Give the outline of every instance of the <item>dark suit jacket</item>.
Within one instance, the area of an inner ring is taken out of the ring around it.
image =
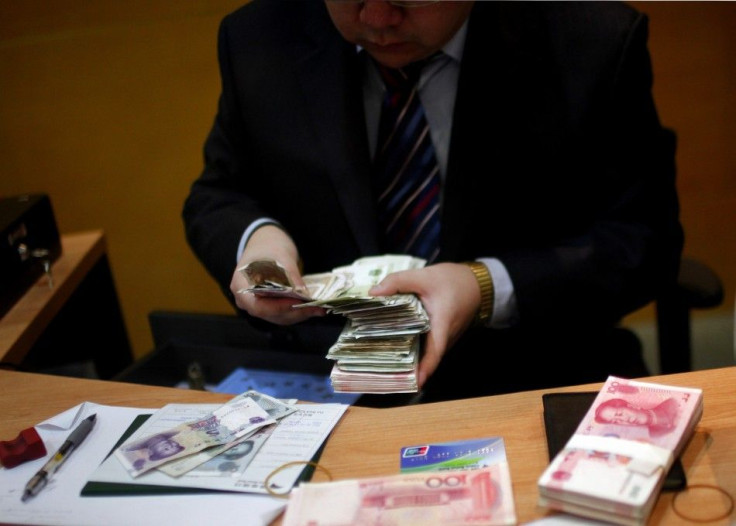
[[[440,261],[460,261],[495,256],[505,264],[514,283],[521,325],[511,330],[471,330],[446,357],[436,378],[443,390],[474,370],[486,371],[479,394],[570,382],[604,379],[607,373],[626,372],[614,362],[630,363],[610,331],[621,317],[652,300],[661,284],[675,278],[682,243],[674,181],[674,151],[660,123],[651,94],[652,73],[647,48],[647,17],[619,3],[478,2],[472,9],[458,87],[443,205]],[[379,251],[361,89],[362,64],[354,45],[345,42],[332,25],[322,2],[255,1],[225,18],[218,37],[222,90],[217,116],[205,146],[205,170],[193,186],[183,211],[189,243],[213,276],[226,291],[234,269],[236,245],[246,226],[265,215],[279,220],[298,245],[307,273],[325,271]],[[528,372],[516,371],[488,381],[489,371],[498,365],[500,353],[519,358],[518,367],[566,365],[570,376],[549,381],[547,371],[525,382]]]

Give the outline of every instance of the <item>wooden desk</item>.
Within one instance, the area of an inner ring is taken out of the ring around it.
[[[80,290],[88,281],[93,282],[85,287],[92,290],[91,298],[85,298],[86,303],[81,310],[99,312],[95,318],[84,320],[82,326],[88,336],[91,332],[107,334],[106,340],[94,342],[97,347],[112,341],[115,364],[109,369],[121,369],[132,361],[129,344],[122,320],[106,256],[106,245],[103,232],[98,230],[87,232],[63,235],[61,239],[62,253],[52,266],[53,287],[49,287],[46,275],[42,276],[0,320],[0,361],[21,366],[55,320],[78,295]],[[70,333],[76,332],[78,326],[71,326],[63,331]],[[99,331],[95,322],[101,320],[104,314],[104,324]],[[105,378],[111,376],[112,374],[101,374]],[[107,364],[102,367],[104,373]],[[104,351],[109,354],[110,349]]]
[[[541,396],[544,390],[434,404],[384,409],[351,407],[331,435],[320,461],[338,479],[398,473],[399,449],[407,445],[494,436],[503,436],[510,467],[517,513],[520,524],[539,518],[549,513],[537,507],[537,480],[548,463],[542,416]],[[230,396],[195,391],[0,371],[0,410],[4,416],[0,423],[0,438],[13,438],[21,430],[87,400],[103,404],[155,408],[170,402],[224,402]],[[667,384],[702,388],[704,392],[704,413],[693,438],[683,453],[682,460],[690,484],[716,484],[732,496],[736,495],[736,367],[652,377],[650,381]],[[650,525],[693,524],[678,517],[671,508],[674,493],[662,493],[650,519]],[[698,497],[698,508],[723,506],[723,502],[704,494]],[[599,390],[600,383],[553,390],[558,391]],[[728,518],[708,524],[715,525],[733,524],[736,512]],[[317,470],[314,481],[325,480],[325,476]],[[688,504],[683,497],[679,504]]]

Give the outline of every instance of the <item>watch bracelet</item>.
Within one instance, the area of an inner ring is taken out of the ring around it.
[[[491,318],[493,312],[495,292],[492,279],[487,267],[484,263],[476,261],[469,261],[462,263],[469,267],[474,274],[480,289],[481,297],[481,303],[475,318],[475,325],[485,325],[487,321]]]

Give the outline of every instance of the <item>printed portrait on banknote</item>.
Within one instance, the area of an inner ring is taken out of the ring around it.
[[[142,441],[136,442],[125,448],[125,451],[139,451],[146,454],[149,461],[158,461],[175,455],[185,449],[180,443],[172,438],[180,433],[177,431],[168,431],[153,435]],[[134,461],[134,467],[140,469],[146,462],[146,458],[139,458]]]
[[[633,404],[622,398],[613,398],[603,402],[596,407],[595,420],[600,423],[616,424],[627,426],[641,426],[647,428],[650,436],[657,436],[670,433],[674,430],[677,424],[678,404],[674,398],[669,398],[658,404],[651,407],[644,407]]]

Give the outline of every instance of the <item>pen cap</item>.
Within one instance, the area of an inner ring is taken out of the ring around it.
[[[23,429],[15,439],[7,441],[0,441],[0,463],[7,468],[12,468],[27,461],[33,460],[45,456],[47,452],[44,444],[41,438],[38,434],[34,427]]]

